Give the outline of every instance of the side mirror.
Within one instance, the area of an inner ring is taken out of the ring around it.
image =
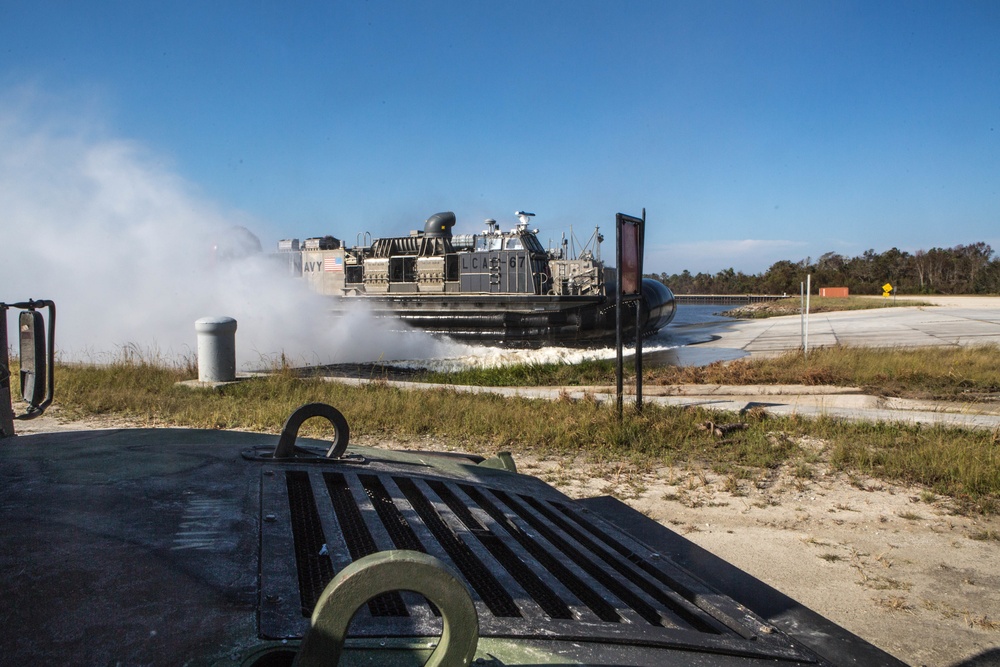
[[[47,365],[44,321],[41,313],[32,310],[21,312],[18,319],[19,327],[20,381],[22,398],[32,408],[37,408],[43,402],[46,386],[46,373]]]
[[[0,302],[0,439],[15,435],[13,419],[30,419],[41,415],[52,402],[54,385],[54,347],[55,303],[47,300],[8,304]],[[10,382],[11,375],[8,354],[7,310],[12,307],[28,309],[19,313],[18,326],[21,395],[29,407],[23,415],[14,415],[11,401]],[[37,308],[48,308],[47,322]]]

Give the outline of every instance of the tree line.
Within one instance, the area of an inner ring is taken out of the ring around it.
[[[750,275],[727,268],[713,275],[705,273],[691,274],[688,270],[670,275],[663,273],[649,276],[667,284],[676,294],[798,294],[807,274],[812,274],[811,283],[814,294],[822,287],[848,287],[851,294],[881,294],[883,285],[889,282],[898,294],[1000,294],[1000,258],[995,257],[992,248],[983,241],[973,244],[917,251],[913,254],[894,248],[878,254],[871,249],[856,257],[848,258],[833,252],[825,253],[814,262],[808,257],[798,262],[779,260],[763,273]]]

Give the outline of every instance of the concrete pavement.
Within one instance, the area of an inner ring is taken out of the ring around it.
[[[666,388],[665,395],[653,395],[658,388],[644,388],[644,400],[653,403],[683,407],[699,406],[711,409],[738,412],[757,407],[777,416],[829,417],[859,421],[930,424],[966,428],[1000,429],[1000,403],[937,401],[877,397],[862,393],[859,388],[773,385],[723,386],[719,385],[687,385]]]
[[[813,314],[808,318],[808,349],[837,345],[879,347],[925,347],[987,344],[1000,345],[1000,297],[921,297],[920,300],[941,305],[893,308]],[[738,320],[704,328],[714,339],[693,346],[702,349],[738,351],[754,356],[774,356],[803,346],[803,324],[800,315],[752,320]]]
[[[688,386],[676,388],[673,394],[649,399],[658,403],[682,406],[698,405],[724,410],[740,411],[756,402],[770,413],[783,415],[826,416],[856,420],[936,424],[960,427],[1000,429],[1000,403],[925,401],[870,396],[851,388],[811,388],[779,386],[729,387]],[[919,298],[935,305],[826,313],[810,316],[808,326],[808,349],[834,345],[900,348],[981,345],[1000,345],[1000,297],[932,297]],[[768,357],[803,348],[803,324],[800,315],[755,320],[742,320],[724,323],[710,329],[712,339],[691,347],[707,353],[722,353],[731,359],[742,355]]]

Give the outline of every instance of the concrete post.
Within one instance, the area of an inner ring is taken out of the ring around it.
[[[195,322],[198,339],[197,357],[198,361],[198,380],[202,382],[227,382],[235,380],[236,361],[235,352],[235,334],[237,327],[237,321],[230,317],[220,316],[201,318]]]

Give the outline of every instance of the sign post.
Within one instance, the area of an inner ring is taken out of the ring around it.
[[[800,281],[800,343],[803,350],[805,350],[805,294],[805,283]]]
[[[811,274],[807,274],[805,294],[805,322],[804,345],[804,356],[808,357],[809,331],[809,314],[810,306],[811,284]]]
[[[635,355],[636,387],[636,411],[642,412],[642,350],[641,327],[642,271],[645,217],[645,208],[641,218],[618,213],[616,217],[617,265],[616,323],[617,377],[617,404],[619,419],[621,419],[623,410],[623,306],[628,303],[634,303],[636,348]]]

